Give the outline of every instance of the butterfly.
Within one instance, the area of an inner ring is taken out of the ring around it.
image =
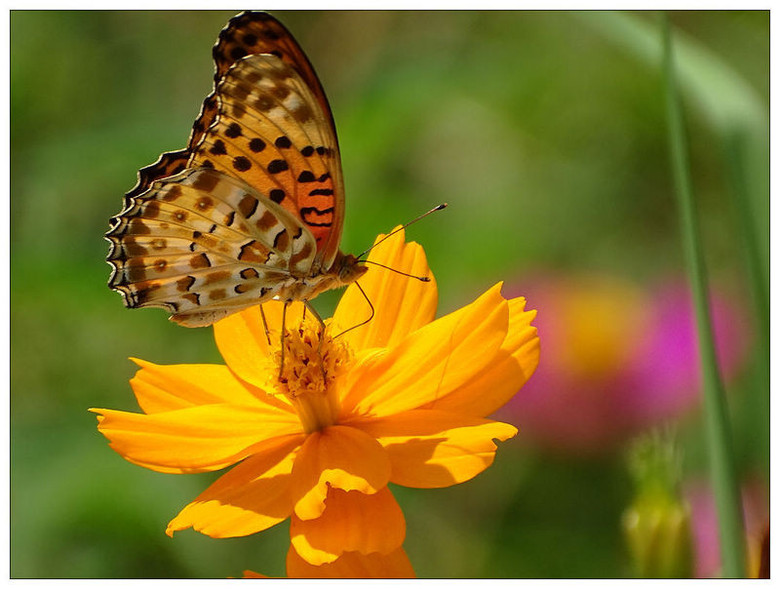
[[[302,49],[281,23],[266,13],[246,11],[232,18],[221,32],[213,51],[216,69],[213,91],[208,95],[195,122],[186,149],[162,154],[155,163],[138,171],[138,184],[125,195],[124,209],[111,219],[106,237],[111,245],[107,260],[113,269],[108,286],[122,294],[126,307],[161,307],[171,314],[170,320],[187,327],[203,327],[242,309],[273,299],[306,302],[324,291],[354,282],[368,270],[359,258],[339,251],[344,215],[344,191],[338,143],[332,114],[322,86]]]

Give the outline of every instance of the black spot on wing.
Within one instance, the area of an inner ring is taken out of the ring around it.
[[[334,209],[332,206],[326,209],[319,209],[315,207],[302,207],[300,211],[301,216],[306,223],[311,226],[322,227],[328,227],[332,225],[332,219],[328,220],[323,219],[322,217],[332,216]]]

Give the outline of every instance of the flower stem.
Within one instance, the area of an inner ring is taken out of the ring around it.
[[[715,352],[708,297],[706,272],[693,200],[686,143],[678,94],[675,82],[672,43],[668,15],[664,13],[662,19],[663,43],[663,72],[671,157],[681,225],[682,238],[695,310],[704,394],[706,430],[714,492],[718,518],[721,555],[723,566],[723,576],[733,578],[745,577],[745,559],[744,536],[739,490],[736,476],[732,442],[724,389],[720,378]]]
[[[768,348],[769,336],[769,307],[768,294],[769,290],[765,259],[762,253],[756,228],[756,215],[751,202],[751,196],[746,175],[745,164],[747,158],[746,139],[745,135],[738,130],[732,129],[728,133],[725,139],[726,155],[731,183],[741,231],[744,237],[748,268],[751,281],[758,323],[759,334],[762,339],[761,345]]]
[[[765,249],[761,247],[759,237],[758,217],[754,209],[753,196],[746,169],[748,161],[748,139],[744,130],[739,128],[732,128],[725,135],[725,153],[739,228],[744,240],[745,257],[751,288],[757,337],[753,355],[754,369],[753,385],[748,392],[751,396],[746,402],[750,412],[749,416],[755,438],[762,441],[757,447],[760,453],[758,457],[765,472],[769,473],[769,446],[770,418],[769,378],[770,370],[769,359],[770,327],[768,268]]]

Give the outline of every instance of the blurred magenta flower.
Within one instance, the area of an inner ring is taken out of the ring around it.
[[[680,415],[697,405],[700,397],[700,382],[693,310],[683,281],[670,281],[656,288],[646,289],[617,277],[598,275],[564,276],[548,275],[514,285],[539,312],[537,325],[543,349],[536,374],[502,411],[501,416],[519,425],[522,437],[546,448],[575,454],[593,454],[613,448],[646,427]],[[733,377],[746,356],[748,331],[741,310],[721,293],[715,293],[712,302],[718,355],[726,378]]]
[[[721,565],[720,551],[718,541],[718,526],[713,494],[709,482],[703,479],[689,482],[685,486],[684,493],[691,508],[694,548],[695,576],[699,578],[719,577]],[[766,527],[769,521],[768,487],[757,478],[751,478],[742,487],[742,498],[748,561],[747,565],[748,577],[758,577],[761,543]]]

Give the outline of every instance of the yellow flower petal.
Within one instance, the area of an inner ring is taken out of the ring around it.
[[[432,408],[482,417],[492,414],[512,398],[528,380],[535,371],[539,361],[540,344],[536,328],[530,325],[536,314],[536,310],[524,311],[525,299],[521,297],[508,300],[509,308],[509,327],[507,335],[494,361],[489,364],[478,374],[450,394],[425,406],[425,408]]]
[[[243,461],[212,484],[170,522],[165,532],[171,537],[174,532],[191,527],[197,531],[214,538],[245,536],[264,530],[286,519],[292,511],[292,503],[290,494],[291,474],[295,453],[305,437],[301,434],[277,438]]]
[[[399,271],[413,275],[430,277],[432,281],[425,283],[377,266],[369,266],[369,271],[358,281],[376,310],[369,323],[351,330],[371,316],[370,306],[355,284],[349,286],[339,303],[332,320],[331,333],[335,335],[350,330],[343,336],[355,351],[373,347],[391,347],[412,332],[434,320],[437,303],[437,287],[421,246],[415,242],[405,243],[404,231],[400,231],[369,252],[368,260],[379,263]],[[375,243],[385,236],[379,235]]]
[[[366,416],[384,416],[416,408],[444,397],[479,373],[494,360],[506,336],[509,314],[507,301],[501,296],[499,283],[469,305],[435,321],[415,332],[384,354],[371,357],[354,368],[344,383],[346,392],[342,404],[342,420],[348,422],[351,415]]]
[[[141,368],[130,381],[131,386],[141,409],[148,414],[167,411],[200,405],[226,402],[239,404],[246,403],[253,403],[256,397],[275,403],[273,399],[257,389],[252,390],[244,383],[236,378],[226,366],[199,364],[159,365],[139,359],[131,358]]]
[[[261,389],[267,381],[267,364],[257,361],[268,357],[270,352],[268,341],[260,310],[258,305],[233,314],[213,324],[216,343],[221,355],[230,369],[241,379]],[[269,329],[278,337],[280,332],[283,303],[276,301],[263,304],[263,309]],[[301,321],[304,305],[299,301],[288,306],[285,321],[287,325],[297,325]],[[278,342],[272,342],[272,347],[278,350]]]
[[[293,413],[259,403],[254,405],[211,404],[149,415],[104,409],[89,409],[98,415],[98,428],[110,441],[110,446],[127,460],[161,472],[199,472],[217,470],[242,459],[253,453],[257,447],[274,437],[302,432],[300,422]]]
[[[342,426],[332,426],[310,434],[299,453],[293,469],[294,483],[293,487],[294,509],[297,516],[302,519],[311,519],[319,517],[325,509],[325,500],[329,487],[372,494],[386,486],[390,473],[390,463],[385,451],[377,441],[359,430]]]
[[[378,440],[389,454],[392,467],[391,482],[401,485],[420,488],[435,488],[451,486],[471,479],[492,464],[496,449],[495,439],[503,441],[514,436],[518,432],[514,425],[441,411],[424,409],[410,411],[389,417],[369,419],[352,424]]]
[[[415,574],[407,555],[401,547],[392,553],[387,555],[376,553],[365,555],[355,552],[348,552],[332,563],[319,566],[312,565],[299,556],[291,545],[287,557],[287,577],[292,578],[331,578],[335,579],[352,578],[414,578]]]
[[[355,491],[346,492],[338,489],[331,489],[328,493],[325,510],[319,518],[308,520],[301,520],[293,515],[290,529],[291,543],[301,557],[312,565],[319,565],[333,562],[345,552],[359,552],[366,555],[375,552],[388,554],[402,546],[406,528],[402,511],[390,491],[385,487],[376,493],[369,495]]]

